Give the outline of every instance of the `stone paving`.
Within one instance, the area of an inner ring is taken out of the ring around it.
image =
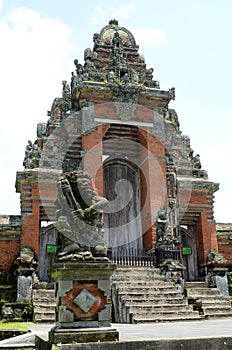
[[[210,337],[214,338],[219,337],[232,337],[232,318],[225,318],[227,319],[213,320],[206,320],[190,322],[180,322],[160,323],[138,324],[140,325],[132,324],[112,324],[112,326],[118,330],[120,335],[120,341],[133,341],[150,340],[173,339],[199,338]],[[30,326],[32,333],[5,340],[0,342],[0,349],[10,349],[14,347],[22,348],[26,349],[34,346],[35,334],[45,336],[47,335],[49,330],[53,327],[53,324],[36,324]]]

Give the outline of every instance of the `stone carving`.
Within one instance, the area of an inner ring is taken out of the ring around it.
[[[100,35],[98,33],[94,33],[93,38],[94,46],[94,50],[97,48],[100,43]]]
[[[136,108],[136,104],[132,103],[114,102],[113,105],[116,111],[117,116],[122,120],[124,121],[128,121],[132,118],[133,118]]]
[[[70,110],[71,108],[71,96],[70,87],[68,83],[67,85],[67,81],[63,80],[62,82],[63,86],[62,97],[62,104],[61,106],[64,117],[66,113],[66,112]]]
[[[50,120],[55,123],[58,123],[62,121],[62,98],[58,98],[58,97],[54,99],[52,106],[51,111],[48,111],[48,116],[50,116]]]
[[[23,302],[30,301],[31,297],[32,287],[32,277],[35,271],[37,264],[35,260],[34,254],[33,250],[29,247],[22,247],[20,251],[20,255],[19,256],[15,261],[14,263],[17,267],[16,273],[17,275],[17,302]]]
[[[39,166],[39,162],[41,154],[41,149],[38,145],[37,140],[36,140],[33,145],[31,140],[29,140],[28,143],[27,147],[26,145],[25,155],[23,163],[24,168],[27,169],[31,169],[35,168]]]
[[[170,217],[169,219],[170,210],[161,209],[158,213],[158,215],[156,225],[156,256],[157,264],[159,265],[163,262],[170,258],[173,259],[171,251],[179,246],[179,242],[178,238],[174,236],[173,232],[173,228],[170,222]]]
[[[141,86],[132,85],[126,84],[120,85],[122,84],[109,84],[110,89],[112,90],[112,94],[113,100],[115,100],[119,102],[129,103],[132,104],[136,104],[137,102],[139,92],[142,90]]]
[[[188,151],[189,149],[189,152],[193,151],[191,148],[190,141],[190,137],[187,135],[181,135],[181,138],[184,145],[187,149]]]
[[[113,20],[112,18],[109,22],[109,25],[118,26],[118,20],[113,18]]]
[[[165,234],[166,236],[167,220],[167,214],[165,210],[163,209],[161,209],[158,213],[158,215],[156,227],[156,233],[157,243],[155,244],[159,245],[163,242],[164,238]]]
[[[87,173],[86,173],[81,170],[78,170],[64,174],[57,183],[58,191],[58,197],[56,201],[57,211],[58,244],[57,261],[78,260],[104,260],[108,261],[107,255],[107,249],[101,233],[101,224],[102,210],[109,202],[104,198],[99,196],[94,189],[90,178]]]
[[[175,88],[174,87],[170,89],[169,90],[169,94],[171,98],[171,99],[175,100]]]
[[[197,169],[201,169],[201,165],[200,156],[198,153],[196,156],[192,158],[192,163],[194,168]]]
[[[25,269],[29,269],[29,271],[34,271],[36,264],[36,263],[33,250],[29,247],[22,247],[20,251],[20,253],[19,257],[15,260],[15,264],[20,268],[24,270]]]
[[[165,119],[172,123],[175,127],[176,131],[179,131],[180,130],[180,126],[178,118],[178,116],[175,110],[171,109],[169,109],[166,114]]]
[[[26,168],[30,168],[30,157],[32,150],[33,146],[32,148],[32,141],[30,140],[28,140],[28,143],[26,147],[24,160],[23,163],[24,167]]]
[[[175,172],[168,172],[167,175],[167,183],[168,197],[175,198],[177,193],[177,183],[176,176]]]
[[[38,123],[37,126],[37,137],[39,138],[43,138],[47,136],[47,123],[40,122],[42,123]]]

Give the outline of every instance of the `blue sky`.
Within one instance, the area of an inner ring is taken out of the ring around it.
[[[84,49],[93,46],[92,38],[94,33],[99,31],[112,18],[117,18],[120,25],[126,27],[133,33],[140,48],[139,52],[145,56],[147,67],[154,67],[154,78],[160,81],[161,89],[167,90],[174,86],[176,90],[176,100],[170,103],[170,107],[175,109],[178,114],[182,133],[190,135],[191,145],[195,152],[200,154],[203,169],[207,170],[211,181],[220,182],[220,189],[215,197],[215,219],[219,222],[232,222],[231,206],[232,188],[231,183],[232,119],[231,115],[232,49],[231,43],[232,25],[231,17],[232,9],[232,0],[169,0],[103,1],[93,0],[84,2],[76,0],[0,0],[0,45],[1,49],[0,66],[1,119],[0,130],[1,171],[0,186],[0,214],[20,214],[20,200],[14,189],[16,171],[23,169],[22,163],[26,144],[29,139],[36,140],[36,123],[48,121],[46,113],[50,108],[54,98],[61,95],[62,80],[70,80],[71,73],[74,69],[73,59],[77,58],[82,62]]]

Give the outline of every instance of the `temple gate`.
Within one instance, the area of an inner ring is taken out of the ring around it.
[[[34,250],[37,260],[43,251],[50,240],[44,238],[45,231],[41,227],[42,222],[53,223],[56,219],[55,201],[57,196],[56,182],[62,173],[82,169],[90,175],[98,192],[109,200],[109,206],[105,208],[104,218],[105,224],[101,228],[111,253],[119,254],[123,250],[127,250],[129,254],[158,254],[161,260],[178,250],[177,258],[188,265],[186,279],[198,279],[201,267],[206,264],[208,253],[218,250],[213,209],[214,192],[218,190],[218,185],[210,181],[206,171],[202,170],[199,155],[194,155],[188,136],[182,134],[177,113],[168,104],[175,99],[175,89],[162,90],[158,81],[153,78],[154,69],[146,67],[144,56],[140,54],[134,37],[129,30],[119,25],[117,20],[111,20],[101,31],[93,35],[94,49],[87,48],[84,53],[84,64],[74,59],[75,70],[72,74],[70,85],[63,80],[62,97],[54,98],[48,121],[39,123],[37,127],[37,138],[33,144],[30,140],[26,148],[23,171],[17,172],[16,187],[21,196],[22,231],[21,238],[21,247],[27,246]],[[39,272],[40,279],[47,278],[44,273]],[[181,253],[188,251],[191,256],[187,257]],[[52,233],[51,238],[54,245],[54,237]]]

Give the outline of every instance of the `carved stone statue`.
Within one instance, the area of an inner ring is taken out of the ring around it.
[[[160,209],[159,213],[158,211],[158,216],[157,220],[156,229],[157,245],[160,245],[163,241],[165,234],[166,236],[167,218],[167,214],[165,210],[164,209]]]
[[[57,243],[58,249],[56,258],[58,261],[93,260],[103,260],[108,262],[106,245],[102,237],[101,230],[101,226],[102,210],[108,203],[107,199],[100,197],[94,189],[91,179],[88,174],[79,169],[65,174],[57,181],[58,193],[58,197],[56,201],[57,211],[58,242]]]
[[[25,168],[25,169],[30,168],[30,159],[33,147],[32,142],[31,140],[28,140],[28,143],[25,150],[25,155],[24,159],[23,164]]]
[[[195,157],[194,156],[192,160],[193,166],[196,170],[197,169],[201,169],[201,165],[200,156],[198,153]]]
[[[38,167],[41,154],[41,149],[38,145],[37,140],[36,140],[33,145],[31,140],[29,140],[27,146],[26,145],[25,155],[23,163],[25,169],[32,169]]]
[[[37,137],[40,138],[38,139],[43,138],[47,136],[47,123],[46,123],[40,122],[42,123],[38,123],[37,126]]]
[[[118,32],[116,32],[115,31],[114,36],[112,40],[112,44],[113,46],[118,48],[122,46],[122,40]]]
[[[151,68],[146,70],[146,74],[147,80],[153,80],[153,72],[154,70],[155,69]]]

